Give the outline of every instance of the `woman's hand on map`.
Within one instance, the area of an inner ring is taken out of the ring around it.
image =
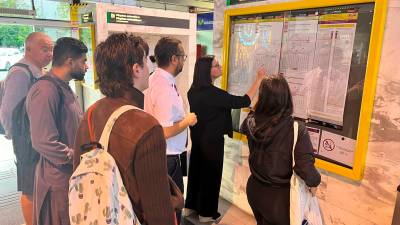
[[[265,66],[262,66],[258,69],[257,74],[257,80],[262,81],[262,79],[266,77],[267,73],[265,68],[263,67]]]

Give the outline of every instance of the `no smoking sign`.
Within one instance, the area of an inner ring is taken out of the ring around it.
[[[329,139],[325,139],[323,142],[323,148],[327,151],[333,151],[335,148],[335,144],[333,140]]]

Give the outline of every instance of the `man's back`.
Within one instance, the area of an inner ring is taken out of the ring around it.
[[[73,152],[72,147],[74,142],[75,136],[82,114],[79,104],[76,99],[75,95],[67,84],[56,77],[49,73],[45,76],[52,76],[55,81],[58,85],[58,87],[52,82],[48,81],[40,81],[34,84],[28,93],[26,101],[27,107],[27,112],[29,117],[31,129],[32,146],[41,156],[39,162],[40,166],[46,169],[46,176],[41,177],[45,182],[51,186],[57,186],[64,187],[72,173],[72,162],[71,160]],[[58,171],[69,176],[59,176],[51,171]],[[61,90],[64,96],[60,97],[58,88],[62,89]]]
[[[17,62],[27,65],[29,68],[29,70],[21,66],[15,66],[11,67],[4,81],[4,91],[0,108],[0,119],[5,131],[7,137],[11,138],[12,116],[13,111],[15,107],[22,99],[26,97],[30,88],[33,84],[30,72],[36,78],[40,77],[42,74],[41,70],[24,58]]]

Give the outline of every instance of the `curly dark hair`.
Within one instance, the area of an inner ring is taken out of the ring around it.
[[[144,57],[148,55],[148,44],[140,37],[125,33],[119,33],[111,35],[103,42],[98,45],[95,52],[95,64],[98,77],[98,81],[101,93],[108,97],[116,98],[123,96],[125,92],[133,88],[132,67],[135,64],[142,66],[144,65]]]

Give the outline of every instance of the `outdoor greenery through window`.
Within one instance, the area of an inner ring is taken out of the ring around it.
[[[33,28],[32,26],[16,25],[10,25],[0,24],[0,46],[14,47],[17,48],[23,48],[25,39],[28,35],[29,33],[33,32]]]
[[[32,2],[29,0],[1,0],[0,3],[0,7],[3,8],[23,9],[29,10],[32,9]]]
[[[0,80],[2,80],[7,76],[7,71],[10,67],[12,65],[19,61],[23,57],[24,51],[24,42],[29,33],[34,32],[33,26],[21,25],[10,25],[0,24]]]

